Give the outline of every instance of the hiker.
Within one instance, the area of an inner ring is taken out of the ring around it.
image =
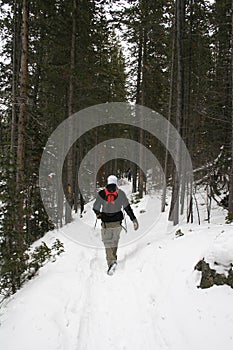
[[[129,168],[127,172],[127,178],[129,182],[131,182],[132,172],[130,168]]]
[[[107,184],[106,188],[100,191],[97,195],[96,201],[93,206],[93,209],[97,217],[97,219],[101,219],[102,223],[101,224],[102,227],[101,232],[102,240],[104,244],[106,253],[106,258],[108,266],[108,271],[106,272],[110,275],[114,273],[117,263],[117,251],[120,235],[122,228],[121,224],[123,220],[124,216],[123,217],[122,206],[132,221],[134,226],[134,230],[138,229],[139,225],[127,198],[125,192],[118,188],[117,183],[117,177],[111,174],[107,179]]]

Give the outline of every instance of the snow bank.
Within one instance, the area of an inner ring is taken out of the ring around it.
[[[216,238],[212,245],[209,248],[205,254],[205,261],[210,264],[210,268],[215,269],[217,273],[222,274],[227,274],[229,270],[233,265],[233,226],[230,225],[230,228],[227,227],[226,229],[221,231],[221,232]]]

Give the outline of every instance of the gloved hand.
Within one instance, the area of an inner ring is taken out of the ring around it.
[[[137,219],[135,219],[133,220],[134,230],[136,230],[140,227],[139,226]]]
[[[97,219],[101,219],[101,213],[97,213],[99,214],[96,214]]]

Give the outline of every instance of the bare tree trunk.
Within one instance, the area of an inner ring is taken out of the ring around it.
[[[75,66],[75,53],[76,31],[76,9],[77,5],[76,0],[73,0],[72,23],[72,36],[71,40],[70,61],[70,78],[69,82],[68,105],[68,116],[71,116],[73,113],[73,100],[74,90],[73,81],[73,77]],[[67,185],[66,192],[67,200],[66,205],[65,222],[68,223],[72,221],[72,212],[73,200],[74,178],[74,166],[73,168],[74,162],[74,156],[73,147],[71,147],[68,153],[67,158]],[[68,140],[71,136],[72,130],[68,130]]]
[[[143,32],[142,28],[140,28],[138,48],[137,72],[136,95],[136,104],[141,104],[142,96],[142,67],[143,47]],[[132,191],[135,193],[137,190],[137,179],[138,165],[134,164],[133,168],[133,172]],[[135,129],[134,136],[134,140],[138,140],[138,138],[140,143],[141,141],[142,135],[140,129],[139,134]],[[140,183],[142,182],[142,176],[141,169],[139,168],[138,189],[143,187]]]
[[[23,230],[23,220],[24,200],[25,178],[25,155],[26,133],[28,93],[28,15],[27,0],[23,0],[22,15],[22,31],[21,35],[22,41],[21,64],[20,69],[20,102],[19,106],[18,127],[18,134],[17,157],[16,186],[17,195],[19,200],[18,205],[17,231],[22,234]]]
[[[172,109],[174,82],[174,73],[175,57],[176,37],[176,10],[174,16],[175,17],[174,24],[173,38],[172,47],[171,68],[170,83],[169,103],[168,110],[168,125],[166,143],[165,160],[164,169],[165,181],[167,181],[168,165],[168,150],[170,135],[170,125],[172,114]],[[161,211],[163,212],[165,211],[166,199],[166,191],[167,185],[165,182],[163,189],[161,203]]]
[[[74,209],[76,214],[78,211],[78,205],[80,208],[80,217],[82,217],[82,214],[84,210],[84,200],[82,195],[80,191],[78,179],[78,173],[81,162],[83,155],[83,146],[79,139],[78,148],[76,154],[76,160],[75,179],[75,185],[74,204]]]
[[[190,134],[190,122],[191,100],[191,82],[193,54],[193,48],[192,50],[193,45],[192,41],[193,37],[193,22],[194,0],[190,0],[190,17],[189,32],[188,41],[189,45],[188,52],[188,59],[185,61],[187,66],[187,75],[185,80],[186,82],[186,91],[185,95],[186,95],[184,111],[183,132],[183,138],[187,146],[191,147],[193,135]],[[181,207],[180,214],[182,215],[184,214],[185,200],[185,194],[187,194],[187,200],[191,203],[187,203],[187,223],[190,217],[189,213],[190,209],[192,214],[193,210],[192,206],[193,204],[192,195],[192,185],[188,186],[188,181],[185,170],[184,168],[182,172],[184,175],[182,179],[181,190],[181,201],[180,199]],[[184,167],[187,167],[187,158],[183,163]],[[193,219],[193,215],[191,215],[191,220]]]
[[[211,189],[209,183],[206,188],[206,199],[207,215],[207,222],[210,223],[211,213],[211,201],[212,203]]]
[[[181,127],[183,119],[184,90],[184,83],[183,50],[183,28],[184,24],[185,4],[183,0],[177,0],[176,2],[177,10],[176,8],[177,18],[177,100],[176,123],[176,128],[179,134],[181,134]],[[174,225],[177,225],[179,222],[179,208],[180,186],[180,179],[179,177],[181,164],[180,143],[179,138],[176,143],[176,157],[175,161],[177,166],[177,169],[174,168],[174,172],[173,189],[169,219],[173,221]]]
[[[133,168],[132,181],[132,192],[135,193],[136,193],[137,189],[137,165],[135,164],[133,164],[132,170]]]
[[[16,107],[16,96],[18,75],[17,62],[17,41],[18,37],[17,28],[17,15],[18,17],[17,4],[15,0],[14,5],[14,11],[13,15],[14,20],[13,39],[12,61],[12,107],[11,112],[12,110],[11,129],[11,144],[10,148],[12,157],[12,161],[15,160],[15,157],[17,145],[16,134],[17,130]]]
[[[229,186],[229,197],[228,212],[228,216],[230,221],[233,221],[233,0],[232,0],[231,11],[231,18],[232,22],[231,31],[231,90],[232,98],[231,105],[232,103],[231,115],[232,119],[231,132],[232,132],[231,137],[231,168]]]
[[[143,73],[143,67],[145,59],[144,54],[145,56],[145,47],[144,28],[141,27],[140,30],[139,38],[138,57],[137,80],[136,97],[136,104],[140,104],[143,105],[144,101],[144,95],[143,97],[144,92]],[[141,167],[141,166],[139,166],[138,177],[138,185],[139,197],[142,198],[143,196],[143,173]],[[142,116],[139,116],[140,122],[140,128],[138,137],[139,139],[140,144],[143,144],[144,138],[144,134],[142,122]],[[141,151],[140,150],[139,159],[139,164],[141,165],[142,163],[142,159],[143,155]],[[135,176],[133,180],[133,187],[135,183],[136,185],[136,174],[132,175]],[[135,165],[135,169],[134,173],[137,172],[137,166]]]
[[[75,169],[74,174],[75,172],[74,189],[74,210],[76,214],[78,211],[78,191],[79,193],[78,184],[78,179],[79,157],[79,149],[76,149],[75,152]]]
[[[145,105],[145,95],[146,91],[145,87],[146,75],[147,53],[147,35],[145,27],[142,33],[142,53],[141,82],[141,105]],[[146,189],[146,185],[144,187],[144,183],[146,184],[146,175],[148,174],[143,174],[142,167],[144,156],[144,148],[142,147],[140,149],[139,161],[140,165],[139,172],[139,197],[142,198],[143,196],[143,190]],[[143,146],[145,137],[144,124],[143,120],[144,120],[143,116],[140,116],[140,124],[139,141],[141,145]],[[145,8],[145,11],[144,16],[147,17],[147,8]]]

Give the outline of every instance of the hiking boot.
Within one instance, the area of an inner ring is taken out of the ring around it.
[[[117,264],[116,260],[115,262],[114,262],[110,264],[108,269],[107,274],[111,276],[112,275],[114,274]]]

